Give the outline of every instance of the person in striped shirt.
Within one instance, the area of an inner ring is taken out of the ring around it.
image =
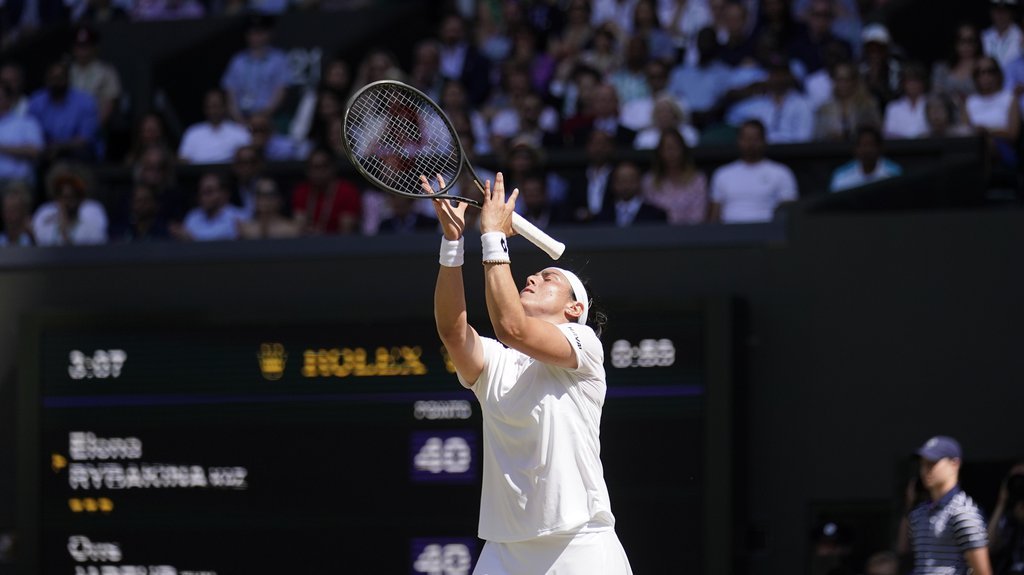
[[[949,436],[935,436],[915,452],[919,457],[919,472],[924,487],[931,499],[918,505],[909,512],[909,533],[914,559],[913,575],[966,575],[969,571],[975,575],[991,575],[986,524],[978,505],[960,488],[958,479],[962,453],[959,443]]]

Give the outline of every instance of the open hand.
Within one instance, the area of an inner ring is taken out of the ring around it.
[[[434,209],[441,224],[444,236],[447,240],[454,241],[462,237],[465,229],[465,215],[467,204],[462,201],[457,207],[453,206],[451,201],[440,199],[432,200]],[[420,176],[421,185],[427,194],[433,194],[438,193],[431,186],[429,181],[424,175]],[[439,189],[444,189],[445,183],[443,176],[438,173],[437,178]]]
[[[489,181],[485,182],[483,194],[484,198],[481,210],[480,223],[481,233],[497,231],[503,232],[508,238],[516,234],[512,228],[512,216],[514,212],[515,202],[518,196],[519,190],[515,188],[506,202],[503,174],[498,171],[493,187]]]

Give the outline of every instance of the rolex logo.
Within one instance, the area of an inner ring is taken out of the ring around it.
[[[287,359],[287,355],[282,344],[278,343],[263,343],[257,356],[260,369],[264,378],[271,381],[279,380],[283,375]]]

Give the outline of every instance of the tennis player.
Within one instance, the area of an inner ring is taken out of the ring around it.
[[[616,534],[600,456],[599,426],[606,390],[603,349],[598,337],[603,316],[592,312],[586,289],[574,272],[552,267],[529,276],[521,292],[513,280],[506,240],[512,234],[511,221],[518,189],[506,200],[502,173],[497,173],[493,187],[487,182],[480,216],[486,304],[496,339],[482,337],[468,323],[462,271],[466,203],[455,207],[441,199],[433,202],[444,231],[434,303],[437,330],[456,368],[460,382],[477,396],[483,416],[483,475],[479,536],[486,541],[473,575],[630,575],[632,569]],[[427,191],[431,186],[424,177],[422,183]]]

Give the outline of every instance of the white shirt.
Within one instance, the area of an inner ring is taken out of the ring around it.
[[[247,128],[226,119],[216,128],[206,121],[192,125],[186,130],[179,148],[179,156],[194,164],[223,163],[231,161],[237,149],[250,143],[251,136]]]
[[[1011,62],[1022,54],[1021,46],[1024,41],[1024,34],[1016,24],[1012,24],[1002,36],[994,27],[986,28],[982,33],[981,37],[983,50],[985,54],[997,60],[1001,68],[1005,69]]]
[[[484,455],[479,537],[492,542],[513,542],[530,540],[544,535],[569,532],[586,526],[587,530],[611,529],[614,524],[600,456],[599,426],[606,390],[603,347],[591,327],[571,323],[557,325],[575,350],[578,361],[577,369],[561,368],[542,363],[489,338],[483,338],[484,370],[471,388],[480,402],[483,419]]]
[[[913,105],[907,97],[902,97],[886,105],[884,117],[884,135],[889,138],[919,138],[926,137],[930,130],[926,115],[926,102],[924,97],[919,97],[917,103]]]
[[[107,242],[107,232],[108,220],[103,206],[97,200],[85,199],[80,205],[76,222],[69,234],[71,245],[101,244]],[[42,246],[50,246],[65,245],[66,243],[60,232],[59,225],[59,208],[57,202],[51,201],[40,206],[36,211],[32,220],[32,225],[37,245]]]
[[[795,200],[797,196],[797,184],[793,172],[786,166],[770,160],[762,160],[753,164],[737,160],[720,168],[714,172],[711,182],[711,200],[721,206],[721,222],[726,223],[746,223],[771,221],[776,207],[782,202]]]
[[[598,168],[587,168],[586,172],[587,180],[587,198],[588,210],[593,214],[597,214],[602,210],[608,180],[612,170],[611,166],[606,165]]]
[[[199,208],[193,208],[186,216],[183,223],[184,228],[195,241],[233,240],[238,238],[238,232],[237,228],[238,222],[245,218],[244,211],[240,208],[231,204],[227,204],[211,217]]]
[[[813,110],[807,98],[792,89],[784,97],[781,102],[769,95],[752,97],[737,104],[728,112],[726,120],[729,124],[736,126],[747,120],[754,119],[760,120],[766,130],[766,141],[770,144],[809,142],[814,132],[814,117]]]
[[[972,94],[967,97],[965,106],[972,126],[984,128],[991,130],[1006,130],[1008,126],[1010,109],[1014,102],[1013,92],[1004,90],[990,95]]]

